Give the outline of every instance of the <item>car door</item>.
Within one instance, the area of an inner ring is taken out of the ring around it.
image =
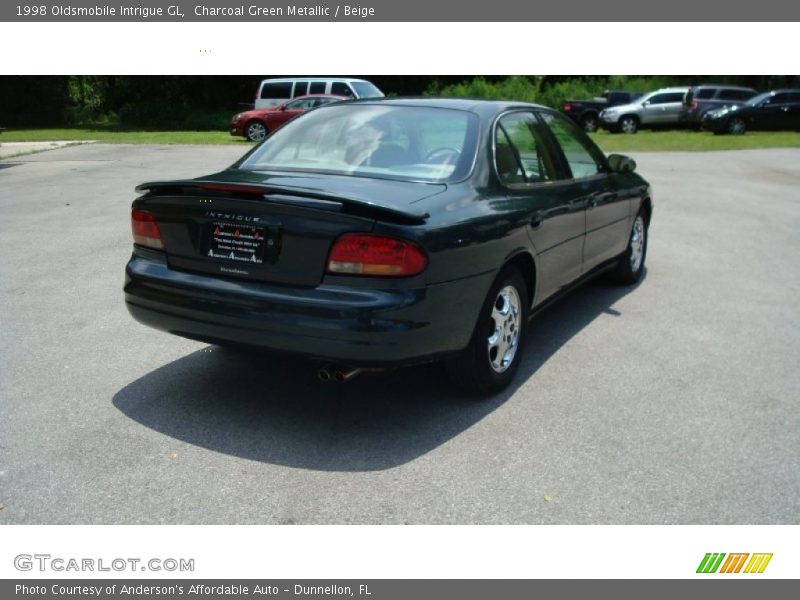
[[[800,130],[800,92],[792,92],[789,96],[785,111],[787,115],[786,120],[783,125],[786,129]]]
[[[537,254],[537,298],[539,303],[581,275],[582,253],[585,228],[584,206],[575,199],[571,186],[564,178],[563,166],[558,160],[550,139],[542,123],[531,110],[509,112],[499,118],[495,126],[494,136],[495,170],[510,202],[517,205],[524,217],[528,234]]]
[[[284,105],[282,110],[278,111],[273,117],[274,126],[279,126],[296,117],[306,111],[314,104],[314,98],[298,98],[298,99],[288,102]]]
[[[791,129],[791,116],[792,108],[790,100],[791,93],[777,93],[760,104],[753,112],[748,124],[751,129],[761,129],[770,130]]]
[[[617,174],[611,173],[604,155],[594,143],[580,129],[556,113],[541,112],[540,116],[551,134],[566,167],[567,189],[574,202],[580,203],[585,208],[585,236],[582,254],[582,273],[586,273],[604,262],[621,254],[626,247],[630,228],[632,198],[628,192],[620,187]]]
[[[664,92],[653,96],[645,103],[643,113],[642,122],[648,124],[660,124],[677,123],[681,118],[683,110],[683,98],[686,92]]]

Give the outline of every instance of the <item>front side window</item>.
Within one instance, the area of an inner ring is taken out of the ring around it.
[[[459,110],[409,106],[332,104],[311,112],[279,129],[238,166],[242,169],[304,171],[406,180],[440,182],[461,180],[469,174],[475,158],[479,126],[477,115]]]
[[[333,82],[331,88],[331,93],[335,95],[350,97],[354,96],[353,92],[347,83],[341,82]]]
[[[528,112],[518,112],[504,116],[499,120],[495,129],[495,162],[498,175],[502,183],[508,185],[549,181],[556,178],[556,172],[550,156],[547,152],[541,129],[535,116]]]
[[[552,113],[542,113],[541,117],[549,128],[562,150],[571,172],[572,177],[576,179],[593,176],[605,170],[603,153],[587,139],[584,135],[572,122]]]
[[[773,96],[765,101],[765,105],[778,105],[787,103],[789,95],[784,93],[780,93]]]
[[[653,96],[649,99],[649,104],[654,105],[658,105],[662,104],[682,102],[683,101],[684,93],[680,92],[672,92],[670,93],[665,93],[657,94]]]
[[[300,110],[312,108],[315,104],[315,98],[300,98],[287,103],[286,102],[285,108],[288,110]]]

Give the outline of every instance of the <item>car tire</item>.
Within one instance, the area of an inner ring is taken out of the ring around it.
[[[637,118],[633,116],[624,116],[619,119],[618,125],[621,132],[627,134],[634,134],[638,132],[639,126],[639,122]]]
[[[746,124],[744,120],[740,117],[734,117],[729,120],[726,127],[728,133],[732,135],[741,135],[746,133]]]
[[[482,306],[479,318],[469,344],[466,349],[446,361],[447,372],[453,383],[473,395],[486,396],[498,393],[511,382],[519,366],[527,337],[529,306],[527,287],[518,268],[509,266],[503,269],[492,286]]]
[[[250,141],[255,142],[259,142],[266,138],[269,133],[266,126],[260,121],[256,120],[252,120],[247,122],[244,128],[245,137]]]
[[[599,120],[597,115],[593,114],[587,114],[582,117],[580,121],[580,125],[586,133],[593,133],[597,131],[599,127]]]
[[[639,282],[644,272],[648,238],[648,224],[646,215],[644,211],[640,211],[634,220],[628,240],[628,244],[625,250],[620,256],[615,269],[611,272],[611,280],[622,285],[632,285]]]

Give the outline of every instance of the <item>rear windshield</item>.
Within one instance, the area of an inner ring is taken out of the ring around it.
[[[458,181],[468,175],[475,158],[479,125],[477,116],[473,113],[452,109],[364,104],[331,105],[314,110],[280,128],[241,162],[239,168],[253,170],[301,171],[431,182]]]

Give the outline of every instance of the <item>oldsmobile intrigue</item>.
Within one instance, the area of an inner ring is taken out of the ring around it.
[[[133,254],[126,268],[125,296],[128,309],[137,321],[171,333],[212,343],[260,346],[341,366],[336,378],[345,379],[363,368],[384,368],[442,359],[455,383],[478,394],[495,393],[509,383],[519,365],[532,313],[586,278],[605,271],[621,284],[635,284],[643,273],[652,208],[650,185],[634,172],[635,162],[621,155],[605,156],[574,122],[550,109],[526,103],[425,98],[368,100],[333,104],[311,110],[281,128],[228,169],[199,179],[152,182],[140,185],[132,208]]]

